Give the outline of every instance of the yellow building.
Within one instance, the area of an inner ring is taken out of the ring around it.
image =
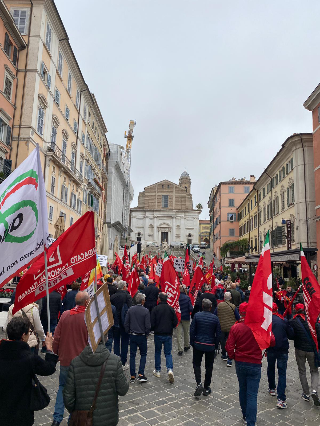
[[[17,92],[17,107],[14,118],[11,158],[13,168],[17,167],[32,151],[39,143],[47,194],[49,231],[54,238],[56,234],[56,225],[59,217],[63,217],[64,225],[66,229],[88,210],[95,211],[95,223],[97,250],[102,253],[108,253],[107,231],[103,229],[106,203],[108,143],[106,136],[107,129],[95,97],[89,90],[73,52],[63,23],[53,1],[39,0],[32,2],[9,0],[5,2],[27,44],[27,48],[20,54],[18,79],[20,83]]]
[[[211,224],[210,220],[199,220],[199,244],[202,242],[206,242],[208,245],[210,241],[209,240]]]
[[[247,252],[253,253],[257,253],[259,249],[258,244],[258,194],[256,189],[252,189],[245,199],[243,201],[238,208],[239,232],[239,239],[247,238],[248,244]]]

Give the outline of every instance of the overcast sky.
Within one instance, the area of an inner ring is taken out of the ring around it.
[[[312,132],[311,113],[304,109],[303,103],[320,81],[320,33],[319,28],[320,0],[263,0],[90,0],[55,0],[84,76],[91,90],[96,96],[107,126],[109,143],[125,144],[123,136],[131,118],[137,122],[134,132],[131,175],[135,196],[132,207],[137,206],[137,195],[144,187],[164,179],[178,183],[180,174],[185,170],[191,175],[194,206],[200,202],[205,207],[201,218],[208,218],[207,202],[213,186],[223,180],[260,175],[288,136],[294,133]]]

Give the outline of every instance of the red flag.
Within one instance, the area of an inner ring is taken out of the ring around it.
[[[161,287],[161,291],[165,292],[168,296],[168,304],[174,308],[179,323],[181,319],[181,314],[179,302],[180,292],[180,287],[179,289],[180,284],[175,270],[169,258],[168,257],[164,259],[160,280]]]
[[[138,285],[139,287],[140,281],[139,276],[137,271],[136,268],[134,268],[129,278],[128,283],[128,290],[131,296],[134,297],[138,290]]]
[[[201,255],[199,262],[199,266],[203,267],[203,258]]]
[[[143,256],[140,263],[140,268],[144,270],[145,272],[146,267],[146,263],[145,256]]]
[[[136,264],[137,260],[137,253],[135,253],[132,257],[131,267],[132,267]]]
[[[250,327],[261,350],[268,348],[270,344],[272,325],[272,308],[273,304],[272,289],[272,275],[270,251],[269,238],[269,231],[266,236],[263,249],[259,261],[252,286],[245,320],[245,324]]]
[[[185,287],[190,287],[190,276],[189,271],[187,266],[186,265],[184,269],[183,280],[183,285],[187,286]]]
[[[155,279],[155,270],[157,263],[157,258],[156,256],[151,260],[150,269],[149,278],[151,279]]]
[[[205,278],[202,271],[200,266],[198,264],[197,266],[194,273],[190,288],[189,295],[192,305],[194,306],[199,291],[205,282]]]
[[[67,292],[67,288],[65,283],[64,285],[63,285],[60,287],[55,289],[55,291],[57,291],[61,296],[61,300],[63,300]]]
[[[310,268],[308,264],[301,246],[301,251],[300,255],[301,259],[302,286],[305,305],[305,309],[307,322],[313,339],[315,343],[318,352],[318,345],[317,336],[315,328],[315,325],[320,312],[320,286]]]
[[[79,277],[84,275],[89,271],[96,266],[96,252],[95,243],[94,216],[94,212],[87,212],[62,234],[47,250],[48,266],[48,279],[49,293],[65,284],[75,280]],[[21,279],[17,287],[13,314],[25,306],[45,296],[46,294],[44,254],[44,252],[37,258],[25,275]]]

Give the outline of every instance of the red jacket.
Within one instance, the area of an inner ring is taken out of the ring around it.
[[[53,345],[53,352],[59,356],[59,361],[62,366],[69,366],[72,360],[79,355],[88,344],[88,333],[84,318],[84,313],[80,313],[75,315],[71,315],[69,310],[63,313],[55,330]]]
[[[232,326],[227,340],[226,348],[228,355],[228,359],[234,359],[237,361],[257,364],[261,364],[262,360],[262,352],[259,346],[254,337],[252,330],[242,321],[240,321]],[[275,339],[273,333],[271,333],[271,342],[270,346],[275,346]]]

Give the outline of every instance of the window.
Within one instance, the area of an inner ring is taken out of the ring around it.
[[[235,229],[234,228],[230,228],[229,231],[229,236],[234,237],[235,235]]]
[[[86,122],[87,116],[87,109],[86,105],[84,105],[84,108],[83,117]]]
[[[234,213],[227,213],[227,221],[233,222],[236,221],[236,214]]]
[[[257,203],[257,195],[255,195],[254,198],[254,204],[256,207]]]
[[[11,58],[12,43],[11,43],[8,33],[5,33],[4,50],[8,57]]]
[[[274,178],[274,186],[277,186],[278,184],[278,173]]]
[[[62,54],[59,50],[58,59],[58,71],[60,75],[61,77],[62,75],[63,63],[63,59]]]
[[[74,120],[74,124],[73,128],[75,135],[77,133],[78,125],[76,120]]]
[[[259,198],[258,196],[259,202],[260,202],[262,198],[262,195],[260,190],[259,194]]]
[[[294,184],[291,185],[291,186],[287,188],[287,205],[288,207],[295,203],[294,194]]]
[[[245,186],[244,189],[244,193],[249,193],[250,191],[250,187],[249,186]]]
[[[12,145],[11,144],[11,127],[9,126],[0,118],[0,141],[4,142],[8,146]]]
[[[258,220],[257,213],[254,217],[254,228],[256,228],[258,223]]]
[[[85,144],[85,136],[84,132],[82,132],[81,141],[84,146]]]
[[[168,195],[162,195],[162,207],[164,208],[168,208]]]
[[[72,77],[70,72],[69,70],[68,77],[68,82],[67,89],[69,94],[71,94],[72,84]]]
[[[72,192],[71,194],[71,198],[70,203],[71,208],[76,209],[76,194]]]
[[[40,75],[45,84],[47,85],[50,90],[51,84],[51,77],[49,73],[47,68],[45,66],[44,62],[41,63],[40,71]]]
[[[282,173],[282,168],[279,172],[279,182],[281,182],[283,178]]]
[[[60,93],[58,89],[56,87],[55,90],[55,102],[59,107],[60,105]]]
[[[83,160],[81,160],[80,163],[80,174],[83,175]]]
[[[73,217],[70,217],[70,226],[74,225],[73,224],[73,220],[74,221]]]
[[[83,203],[86,204],[87,204],[87,191],[85,188],[83,191]]]
[[[12,13],[14,21],[19,30],[22,35],[26,35],[27,33],[27,10],[25,9],[13,9]]]
[[[17,48],[15,45],[13,48],[13,57],[12,61],[15,66],[17,65],[17,59],[18,53]]]
[[[281,210],[283,211],[285,208],[285,194],[286,193],[282,192],[280,198],[281,196]]]
[[[60,215],[58,215],[64,217],[64,223],[66,220],[66,214],[64,212],[60,211]]]
[[[234,207],[234,199],[229,199],[229,207]]]
[[[4,88],[4,94],[6,98],[10,101],[11,101],[12,92],[13,82],[12,80],[7,73],[5,73]]]
[[[67,143],[65,139],[63,139],[62,148],[62,162],[65,163],[66,159],[66,157]]]
[[[38,111],[38,115],[37,132],[41,135],[43,135],[44,116],[44,109],[41,107],[39,107]]]
[[[52,221],[53,219],[53,206],[49,206],[49,221]]]
[[[57,128],[54,126],[52,127],[51,142],[51,148],[54,149],[55,149],[56,141],[57,132]]]
[[[234,193],[234,186],[230,186],[228,187],[229,193]]]
[[[264,205],[263,210],[263,222],[266,222],[266,208]]]
[[[46,46],[50,52],[51,44],[51,28],[48,22],[47,24],[46,41]]]
[[[80,101],[80,92],[77,88],[76,97],[76,107],[79,111]]]
[[[68,122],[69,120],[70,111],[67,105],[65,108],[65,117]]]
[[[253,205],[253,200],[250,201],[250,207],[252,211]]]
[[[74,171],[75,171],[75,167],[76,153],[73,149],[72,151],[71,156],[71,170]]]
[[[81,216],[82,212],[82,202],[78,197],[77,204],[77,211]]]
[[[274,213],[275,215],[279,214],[279,198],[278,195],[275,199],[275,206]]]
[[[55,177],[53,176],[51,176],[51,192],[54,196],[55,186]]]

